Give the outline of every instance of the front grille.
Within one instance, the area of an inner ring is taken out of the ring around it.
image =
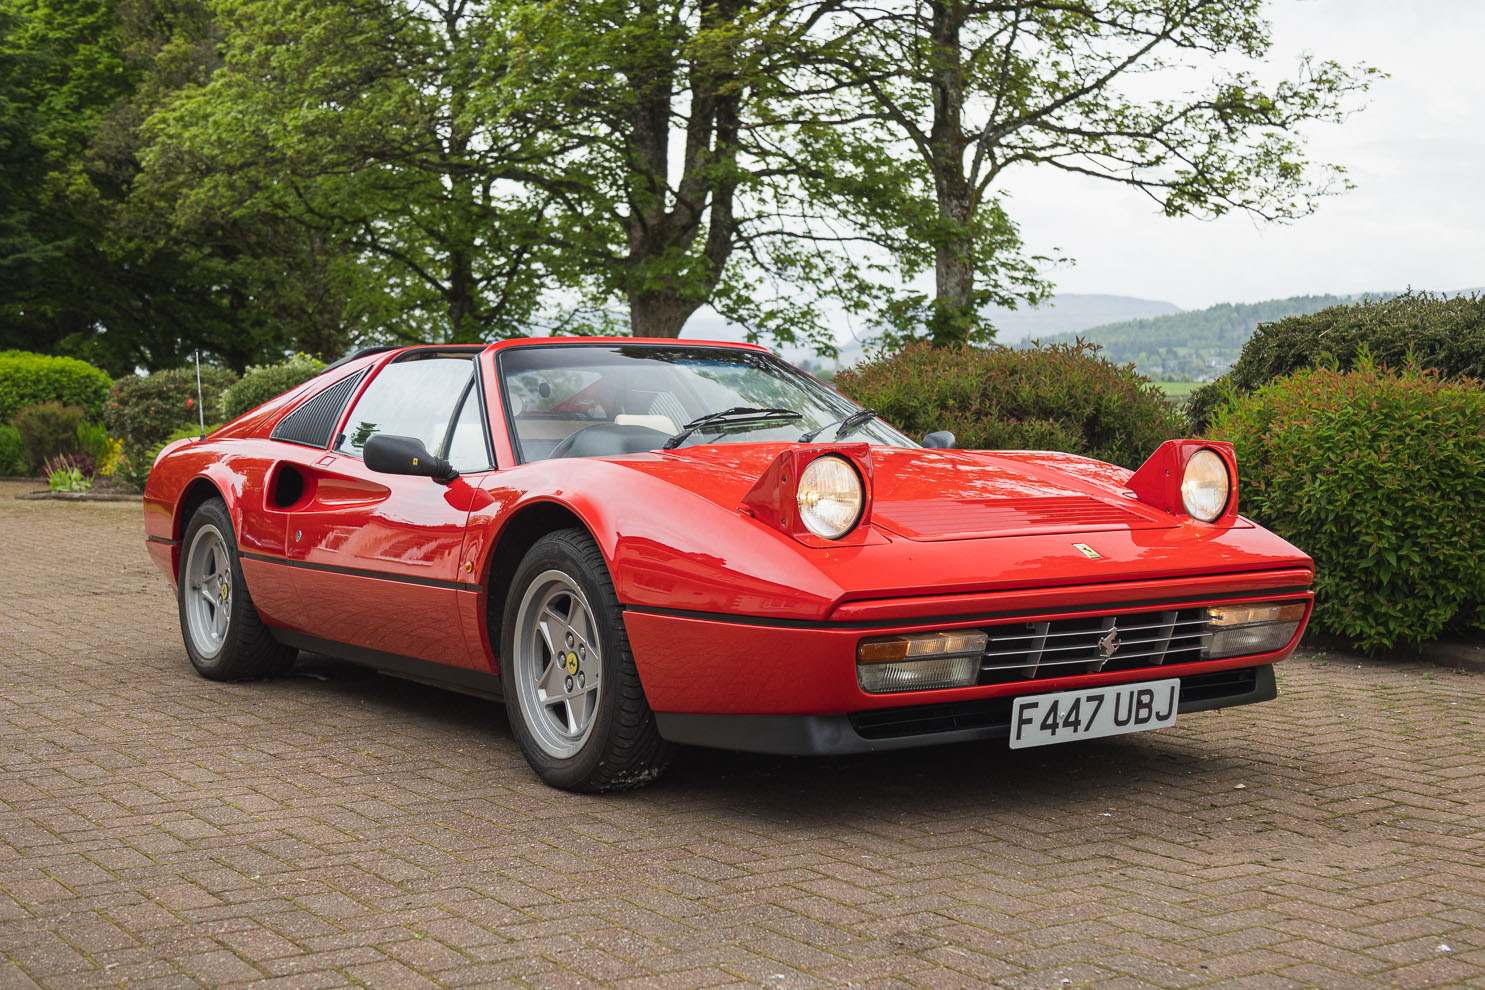
[[[989,637],[977,684],[997,684],[1089,673],[1135,670],[1199,660],[1208,619],[1206,608],[1187,608],[1174,610],[1084,617],[986,627]]]

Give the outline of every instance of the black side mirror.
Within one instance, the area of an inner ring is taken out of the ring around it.
[[[447,460],[429,454],[423,442],[417,438],[377,433],[368,438],[363,447],[364,462],[370,470],[382,473],[428,477],[441,484],[448,484],[458,477],[458,472],[453,469]]]
[[[951,449],[955,448],[956,438],[953,432],[947,431],[937,431],[926,434],[923,438],[922,446],[926,448],[939,449]]]

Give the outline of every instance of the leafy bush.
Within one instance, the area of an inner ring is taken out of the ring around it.
[[[139,490],[143,489],[154,462],[163,448],[169,444],[180,439],[195,438],[200,435],[200,424],[178,429],[167,437],[143,450],[117,458],[114,464],[114,473],[118,482],[124,486]],[[224,424],[207,422],[206,431],[209,435]]]
[[[109,431],[123,441],[125,454],[131,458],[163,443],[170,434],[198,422],[196,371],[193,366],[156,372],[146,377],[126,376],[113,383],[113,400],[108,404],[106,419]],[[222,392],[237,380],[236,375],[229,370],[203,366],[200,371],[205,408],[209,413],[220,408]]]
[[[0,425],[0,475],[20,475],[26,473],[27,465],[25,451],[20,432],[14,427],[7,425]]]
[[[7,422],[21,409],[27,406],[50,402],[83,407],[87,416],[96,419],[101,418],[110,390],[109,378],[105,373],[80,360],[16,351],[0,351],[0,422]]]
[[[310,356],[301,353],[280,364],[249,367],[240,380],[225,390],[222,401],[222,412],[226,420],[232,420],[316,376],[324,369],[324,363]]]
[[[82,422],[77,427],[78,450],[96,466],[96,473],[107,476],[113,474],[121,453],[122,445],[120,441],[110,438],[103,426],[94,423]]]
[[[1485,510],[1485,384],[1471,379],[1447,380],[1412,367],[1399,375],[1389,375],[1364,358],[1356,370],[1311,369],[1276,381],[1218,410],[1211,436],[1234,442],[1240,467],[1244,511],[1312,554],[1317,567],[1315,627],[1346,638],[1368,653],[1432,640],[1450,625],[1478,624],[1485,616],[1485,530],[1479,524]]]
[[[943,429],[954,431],[958,447],[982,449],[1053,449],[1070,451],[1135,468],[1163,441],[1181,434],[1184,423],[1159,392],[1129,366],[1119,367],[1100,357],[1096,346],[1081,342],[1020,350],[975,348],[939,349],[917,344],[891,355],[883,355],[836,375],[834,386],[912,436]]]
[[[11,418],[11,425],[18,430],[22,441],[26,470],[37,470],[48,460],[58,455],[77,455],[81,453],[79,441],[79,427],[85,422],[85,412],[80,406],[65,406],[55,401],[25,406]]]
[[[1477,294],[1444,298],[1425,293],[1409,293],[1383,301],[1333,307],[1308,315],[1296,316],[1259,326],[1226,376],[1192,394],[1187,413],[1198,430],[1203,429],[1227,395],[1252,392],[1269,381],[1306,368],[1335,365],[1344,371],[1354,367],[1364,351],[1377,363],[1399,368],[1412,361],[1422,368],[1433,369],[1445,378],[1462,377],[1485,378],[1485,297]]]

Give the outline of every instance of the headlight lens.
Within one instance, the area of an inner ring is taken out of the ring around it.
[[[1188,460],[1181,486],[1182,500],[1187,513],[1198,520],[1212,522],[1221,516],[1227,505],[1230,487],[1230,477],[1224,458],[1209,448],[1202,448]]]
[[[797,495],[797,502],[800,519],[810,532],[825,539],[839,539],[853,529],[860,518],[864,502],[863,484],[858,473],[843,457],[826,454],[810,462],[801,473]]]

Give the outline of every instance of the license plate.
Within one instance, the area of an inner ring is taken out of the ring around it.
[[[1022,748],[1110,736],[1164,727],[1175,724],[1179,700],[1180,680],[1173,679],[1019,697],[1013,707],[1010,748]]]

